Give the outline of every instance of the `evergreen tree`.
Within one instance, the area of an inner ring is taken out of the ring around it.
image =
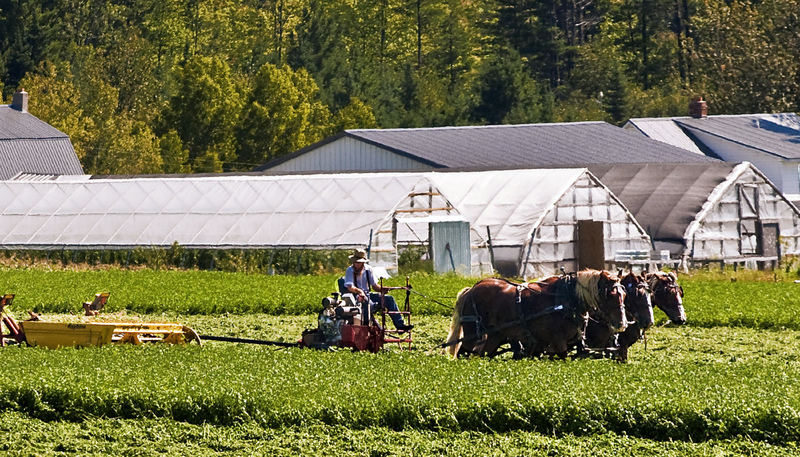
[[[613,73],[609,83],[609,86],[604,98],[605,108],[609,114],[613,123],[621,126],[629,117],[627,81],[623,72],[620,68],[616,68]]]
[[[517,123],[526,123],[537,122],[541,120],[541,102],[535,82],[528,74],[518,54],[513,51],[501,51],[482,62],[476,84],[478,102],[472,112],[473,120],[490,124]]]

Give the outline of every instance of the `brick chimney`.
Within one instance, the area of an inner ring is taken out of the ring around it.
[[[13,95],[11,107],[15,109],[24,113],[28,113],[28,94],[23,88],[19,88]]]
[[[703,97],[699,96],[694,96],[691,100],[689,104],[689,113],[691,117],[696,119],[703,118],[707,118],[707,105],[705,101],[703,101]]]

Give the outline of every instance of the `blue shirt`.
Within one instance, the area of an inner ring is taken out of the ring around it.
[[[354,286],[362,290],[366,293],[369,294],[371,290],[370,286],[377,287],[377,283],[369,265],[365,264],[360,275],[356,278],[352,265],[347,268],[345,276],[345,287]]]

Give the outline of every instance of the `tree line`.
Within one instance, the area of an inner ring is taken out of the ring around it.
[[[619,125],[631,117],[686,115],[691,95],[705,96],[712,114],[800,111],[800,0],[242,0],[0,0],[0,91],[6,104],[20,86],[30,93],[29,112],[69,135],[87,174],[185,173],[247,170],[345,129],[605,120]]]

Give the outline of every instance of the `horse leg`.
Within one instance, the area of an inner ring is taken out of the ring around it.
[[[483,353],[484,354],[491,358],[498,355],[498,350],[504,341],[495,337],[487,337],[484,342]]]
[[[526,354],[525,353],[525,349],[521,341],[516,340],[512,340],[510,343],[513,353],[512,360],[520,360],[524,358]]]
[[[627,360],[628,348],[623,346],[619,348],[615,358],[617,362],[622,363],[627,363]]]

